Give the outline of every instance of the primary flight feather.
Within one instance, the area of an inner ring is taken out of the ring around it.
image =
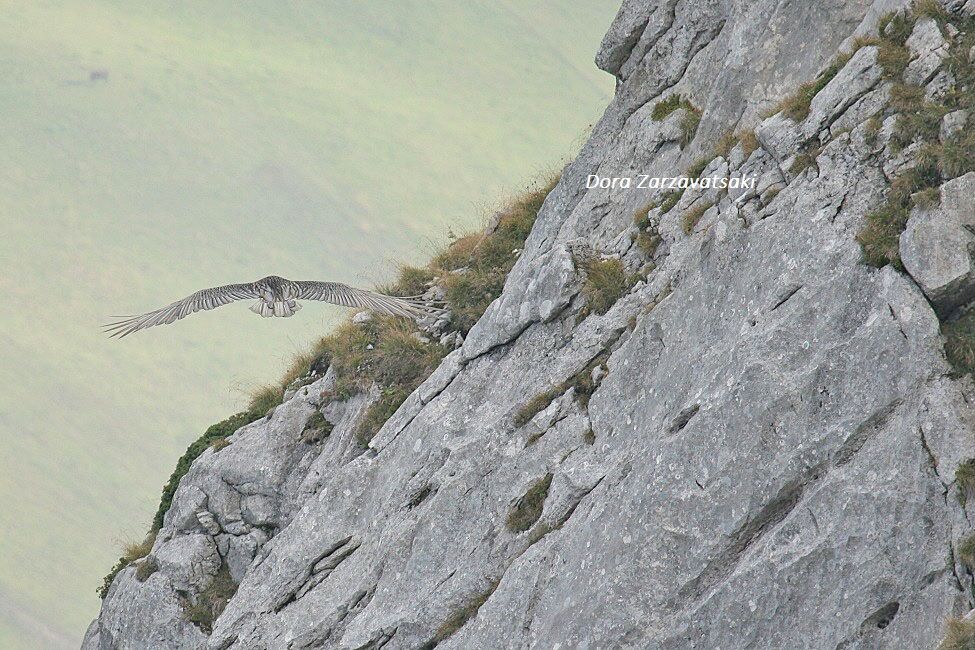
[[[255,282],[220,286],[201,290],[167,306],[141,315],[122,318],[105,326],[105,330],[113,337],[123,337],[137,331],[158,325],[170,324],[195,312],[213,309],[240,300],[256,298],[257,302],[249,309],[264,317],[290,317],[302,307],[297,300],[312,300],[326,302],[347,307],[358,307],[384,314],[407,317],[418,320],[428,316],[441,314],[442,310],[414,297],[397,297],[355,288],[340,283],[311,281],[293,281],[275,276],[269,276]]]

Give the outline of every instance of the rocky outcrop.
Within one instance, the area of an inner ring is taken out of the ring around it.
[[[893,122],[876,119],[891,95],[873,44],[859,47],[814,98],[804,119],[760,115],[818,73],[841,47],[876,31],[879,17],[899,4],[888,2],[626,1],[596,60],[618,79],[616,96],[590,138],[549,196],[499,299],[363,450],[353,432],[373,394],[335,401],[330,372],[196,460],[182,481],[150,555],[156,570],[122,569],[85,639],[85,648],[415,648],[419,647],[916,648],[936,646],[947,618],[972,608],[972,577],[956,552],[975,519],[954,476],[959,464],[975,455],[971,380],[954,375],[946,361],[936,308],[957,309],[970,298],[967,220],[967,175],[942,188],[940,206],[913,213],[900,243],[906,271],[865,265],[856,234],[889,193],[889,176],[912,165],[917,149],[892,147]],[[586,311],[574,252],[580,244],[618,260],[643,278],[604,314]],[[701,176],[756,179],[751,189],[690,188],[679,195],[634,187],[586,188],[586,177],[671,177],[700,160]],[[704,110],[695,139],[683,149],[673,124],[650,117],[655,102],[677,92]],[[912,39],[911,74],[936,79],[937,40],[926,25]],[[236,586],[214,620],[188,622],[227,572]],[[660,243],[641,247],[633,217],[642,207]],[[716,153],[713,144],[725,132],[739,132],[737,142]],[[550,399],[523,418],[526,402],[548,390]],[[328,434],[308,435],[309,422],[329,422]]]
[[[939,313],[946,315],[975,299],[975,268],[973,258],[975,251],[975,173],[970,173],[941,185],[939,204],[930,208],[916,208],[900,241],[901,256],[906,268]]]

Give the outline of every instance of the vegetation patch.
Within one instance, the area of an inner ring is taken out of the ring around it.
[[[943,177],[950,179],[958,177],[975,170],[975,134],[967,129],[963,130],[947,138],[941,148],[938,160],[938,168]]]
[[[651,119],[658,122],[664,120],[676,110],[682,109],[686,112],[681,122],[681,137],[680,142],[682,147],[687,146],[693,139],[701,120],[701,111],[693,105],[690,101],[679,94],[674,94],[655,104],[651,112]]]
[[[975,618],[971,619],[962,618],[961,617],[948,619],[946,626],[946,634],[944,639],[938,647],[938,650],[971,650],[975,649]]]
[[[105,599],[112,582],[117,574],[134,562],[148,556],[155,542],[156,536],[156,530],[153,530],[141,543],[129,543],[124,546],[122,555],[106,577],[104,578],[103,583],[97,592],[101,599]]]
[[[665,194],[660,206],[660,214],[666,214],[676,206],[682,197],[685,190],[681,189],[679,190],[672,190]]]
[[[225,448],[231,444],[228,438],[217,438],[210,443],[210,448],[216,452],[221,450]]]
[[[598,356],[584,368],[570,378],[554,387],[535,396],[519,409],[514,418],[514,423],[517,428],[523,426],[532,420],[535,416],[546,408],[557,398],[569,390],[574,388],[574,398],[581,408],[586,409],[590,399],[597,386],[592,377],[593,372],[596,368],[605,365],[608,355],[604,353]]]
[[[320,411],[316,410],[309,418],[303,429],[300,440],[306,444],[316,444],[329,436],[334,428],[334,425],[326,419]]]
[[[857,240],[861,245],[866,264],[880,268],[890,263],[899,269],[903,269],[899,253],[899,238],[905,227],[909,216],[909,210],[904,206],[888,203],[867,214],[865,220],[865,225],[857,236]]]
[[[183,601],[185,619],[193,623],[207,635],[211,634],[213,624],[224,610],[227,604],[236,592],[238,585],[233,579],[225,561],[207,587],[203,590],[191,601]]]
[[[956,318],[942,324],[942,332],[945,338],[945,350],[947,359],[954,369],[960,375],[975,373],[975,310],[969,310]],[[972,487],[975,487],[975,468],[972,468]]]
[[[500,581],[493,581],[486,590],[471,599],[452,614],[436,631],[434,640],[424,648],[432,648],[457,632],[471,619],[472,619],[497,588]]]
[[[506,525],[511,532],[518,533],[528,530],[541,516],[546,498],[553,478],[553,474],[549,473],[542,478],[535,482],[515,503],[507,518]]]
[[[685,211],[681,218],[681,228],[685,234],[690,235],[703,216],[714,204],[710,202],[705,202],[697,205]]]
[[[958,497],[960,502],[964,505],[968,497],[975,494],[975,459],[970,459],[961,463],[956,470],[955,481],[959,489]]]
[[[264,402],[259,402],[257,410],[249,410],[232,416],[208,428],[204,434],[190,445],[184,454],[179,460],[168,482],[164,487],[160,504],[154,517],[151,529],[153,534],[162,527],[163,519],[170,506],[181,479],[189,470],[194,460],[200,456],[216,439],[225,439],[240,428],[263,417],[266,413]]]
[[[786,98],[772,110],[771,114],[780,113],[785,117],[795,122],[801,122],[809,115],[812,101],[819,92],[823,90],[849,60],[853,54],[843,54],[837,58],[814,80],[800,85],[796,92]]]
[[[158,563],[153,556],[148,556],[136,565],[136,570],[135,577],[140,583],[145,581],[154,573],[158,570]]]
[[[639,279],[639,274],[627,274],[623,262],[617,259],[596,259],[581,263],[586,277],[581,290],[587,300],[584,315],[592,313],[604,314],[624,295],[632,288]]]
[[[815,147],[810,149],[806,149],[796,156],[789,170],[790,174],[797,176],[808,168],[817,166],[816,159],[821,152],[821,148]]]
[[[649,257],[652,257],[661,243],[662,239],[656,227],[649,218],[649,212],[657,206],[651,202],[637,211],[634,216],[634,223],[638,230],[635,242],[640,249]]]
[[[715,158],[712,156],[705,156],[695,161],[687,170],[686,173],[686,177],[693,179],[699,179],[707,167],[707,165]]]
[[[956,552],[957,558],[961,564],[971,571],[975,568],[975,535],[970,535],[961,541],[958,545]]]

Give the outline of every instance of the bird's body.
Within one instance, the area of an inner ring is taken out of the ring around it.
[[[385,314],[416,319],[438,314],[444,311],[414,297],[397,297],[355,288],[339,283],[311,281],[294,281],[276,276],[269,276],[252,283],[226,285],[202,290],[160,309],[137,316],[127,317],[107,325],[106,330],[113,336],[123,337],[136,331],[157,325],[169,324],[198,311],[211,309],[240,300],[255,298],[259,300],[249,309],[264,317],[290,317],[301,308],[299,299],[321,301],[348,307],[358,307]]]

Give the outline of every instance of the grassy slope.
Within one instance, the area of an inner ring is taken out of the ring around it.
[[[104,340],[95,327],[108,315],[149,309],[205,285],[260,277],[267,273],[365,283],[387,279],[391,260],[418,258],[449,226],[468,227],[501,193],[566,155],[606,102],[613,83],[588,62],[615,8],[586,2],[432,3],[250,3],[245,12],[234,3],[39,2],[0,9],[0,156],[0,257],[9,265],[0,280],[7,307],[0,318],[0,510],[0,637],[3,647],[75,645],[98,604],[94,590],[118,553],[114,539],[144,532],[165,479],[185,445],[244,401],[238,389],[277,377],[289,354],[326,330],[337,312],[313,305],[289,321],[256,319],[241,305],[118,342]],[[108,82],[88,82],[89,69],[108,69]]]

